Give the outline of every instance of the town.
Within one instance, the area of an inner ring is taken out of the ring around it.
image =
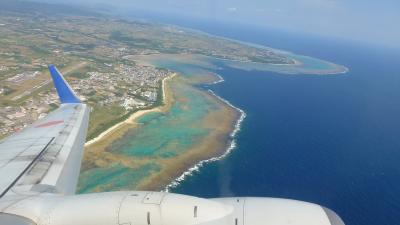
[[[73,13],[64,17],[39,12],[35,14],[10,11],[0,15],[0,80],[0,139],[23,128],[57,108],[59,104],[46,67],[50,63],[55,64],[63,74],[82,100],[93,108],[89,122],[88,137],[92,138],[137,110],[154,106],[160,103],[160,80],[170,75],[171,71],[136,64],[129,56],[167,54],[201,55],[216,58],[244,62],[283,64],[293,64],[292,60],[284,55],[266,48],[258,48],[230,40],[210,36],[175,26],[128,21],[112,18],[95,17]]]
[[[115,72],[111,73],[104,73],[97,71],[87,72],[87,77],[82,79],[69,79],[71,85],[81,100],[92,106],[97,105],[101,107],[107,107],[111,105],[122,107],[126,113],[151,106],[158,100],[161,80],[172,74],[169,70],[159,69],[148,66],[119,64],[114,66]],[[0,108],[0,137],[5,137],[12,133],[22,129],[36,120],[42,118],[59,105],[59,100],[53,88],[29,98],[21,106],[8,106]],[[34,79],[39,72],[35,71],[31,72],[19,73],[5,81],[14,84],[26,79]]]

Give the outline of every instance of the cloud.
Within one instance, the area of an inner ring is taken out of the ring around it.
[[[226,9],[228,10],[226,11],[231,12],[236,12],[238,9],[235,7],[230,7]]]

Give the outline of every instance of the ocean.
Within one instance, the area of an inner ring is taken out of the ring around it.
[[[320,76],[314,75],[285,75],[273,72],[257,71],[247,71],[221,66],[216,72],[224,78],[225,82],[203,87],[211,90],[234,105],[245,111],[247,116],[235,138],[237,146],[227,157],[219,161],[208,163],[169,191],[203,197],[238,196],[262,196],[288,198],[312,202],[331,208],[341,216],[347,225],[397,225],[400,214],[400,51],[375,46],[273,30],[265,30],[246,27],[197,24],[192,26],[188,24],[179,24],[205,31],[209,33],[289,51],[326,60],[348,67],[351,71],[345,74]]]

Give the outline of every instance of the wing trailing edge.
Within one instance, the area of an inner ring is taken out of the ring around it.
[[[80,99],[78,98],[72,89],[66,81],[62,75],[54,65],[49,65],[48,68],[50,72],[53,82],[58,94],[60,100],[62,104],[71,103],[81,103]]]

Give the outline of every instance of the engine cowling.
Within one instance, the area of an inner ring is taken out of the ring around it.
[[[14,204],[8,204],[4,209],[0,209],[0,216],[3,212],[4,219],[10,219],[12,215],[19,216],[14,219],[26,218],[29,224],[42,225],[46,224],[57,225],[108,225],[112,224],[125,225],[344,225],[343,221],[332,211],[315,204],[293,200],[270,198],[226,198],[206,199],[176,194],[157,192],[111,192],[68,196],[38,196],[21,200]]]
[[[312,203],[286,199],[270,198],[219,198],[214,200],[222,203],[226,205],[230,205],[234,206],[234,211],[228,224],[235,225],[344,225],[344,223],[336,213],[328,209]]]

